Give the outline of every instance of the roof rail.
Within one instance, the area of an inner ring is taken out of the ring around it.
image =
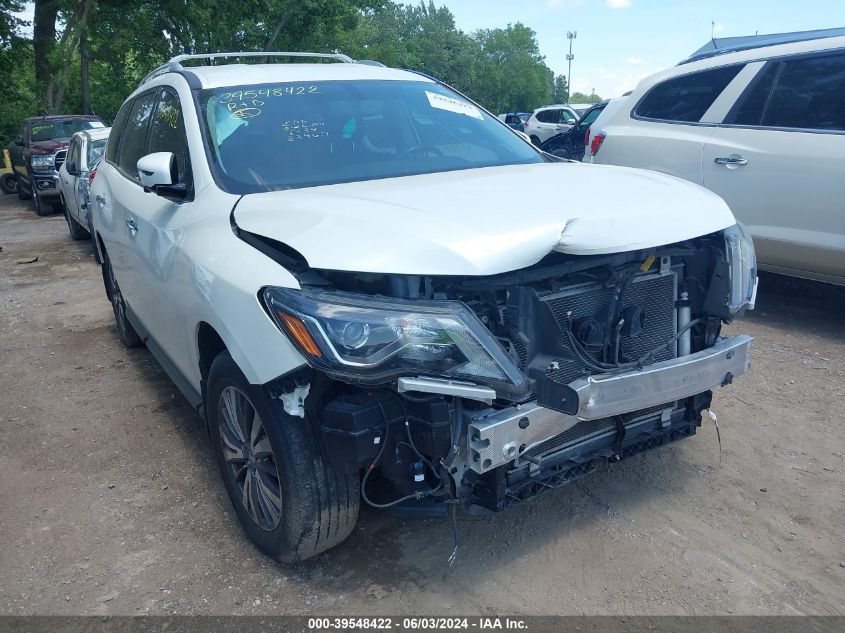
[[[783,33],[721,38],[713,38],[687,58],[678,63],[680,65],[725,54],[785,44],[845,36],[845,28],[829,28],[815,30]]]
[[[178,55],[150,72],[141,82],[141,86],[161,74],[185,69],[182,62],[189,60],[207,59],[212,67],[216,58],[230,58],[251,57],[256,58],[279,57],[293,57],[327,59],[345,63],[357,63],[353,59],[346,55],[339,53],[288,52],[268,51],[264,52],[228,52]]]

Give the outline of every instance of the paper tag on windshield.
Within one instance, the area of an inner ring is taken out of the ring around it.
[[[101,122],[95,121],[91,121],[89,122],[90,128],[102,128],[106,126]]]
[[[431,107],[473,117],[483,121],[482,113],[473,105],[469,103],[433,92],[425,91]]]

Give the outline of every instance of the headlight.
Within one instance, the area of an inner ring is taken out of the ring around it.
[[[740,222],[724,231],[727,255],[730,273],[730,282],[729,309],[732,315],[744,309],[753,309],[756,296],[757,277],[756,256],[752,240]]]
[[[54,165],[54,156],[50,155],[33,155],[31,161],[32,169],[36,171],[47,171],[53,169]]]
[[[378,383],[402,376],[424,375],[471,381],[488,385],[505,395],[515,398],[524,395],[528,390],[525,378],[489,331],[463,303],[448,301],[416,301],[365,297],[343,293],[302,291],[279,288],[265,288],[262,293],[265,304],[276,323],[305,357],[310,365],[329,374],[367,383]]]

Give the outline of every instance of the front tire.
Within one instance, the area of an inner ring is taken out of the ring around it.
[[[304,560],[337,545],[348,537],[356,524],[360,501],[358,476],[334,469],[325,454],[318,432],[309,418],[303,419],[286,414],[280,402],[271,398],[264,388],[249,383],[227,352],[222,352],[213,362],[209,372],[206,409],[212,443],[225,486],[238,518],[251,540],[268,555],[288,563]]]
[[[143,341],[127,318],[126,313],[126,306],[109,260],[108,256],[104,255],[105,261],[102,266],[103,271],[104,283],[107,296],[112,305],[117,330],[119,337],[125,346],[131,348],[139,347],[143,345]]]
[[[32,195],[33,205],[37,215],[42,217],[50,215],[54,212],[53,206],[43,200],[43,197],[38,194],[37,188],[33,182]]]
[[[65,218],[68,225],[70,235],[73,240],[80,240],[87,239],[91,236],[88,231],[72,217],[67,208],[66,203],[63,209]]]

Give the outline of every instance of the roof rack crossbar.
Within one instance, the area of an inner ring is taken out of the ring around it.
[[[327,53],[267,51],[263,52],[229,52],[194,54],[184,54],[174,57],[148,74],[141,82],[141,85],[164,73],[185,69],[182,62],[189,60],[208,60],[209,65],[213,65],[216,58],[238,58],[242,57],[259,58],[275,57],[328,59],[345,63],[356,63],[353,59],[346,55],[339,53]]]

